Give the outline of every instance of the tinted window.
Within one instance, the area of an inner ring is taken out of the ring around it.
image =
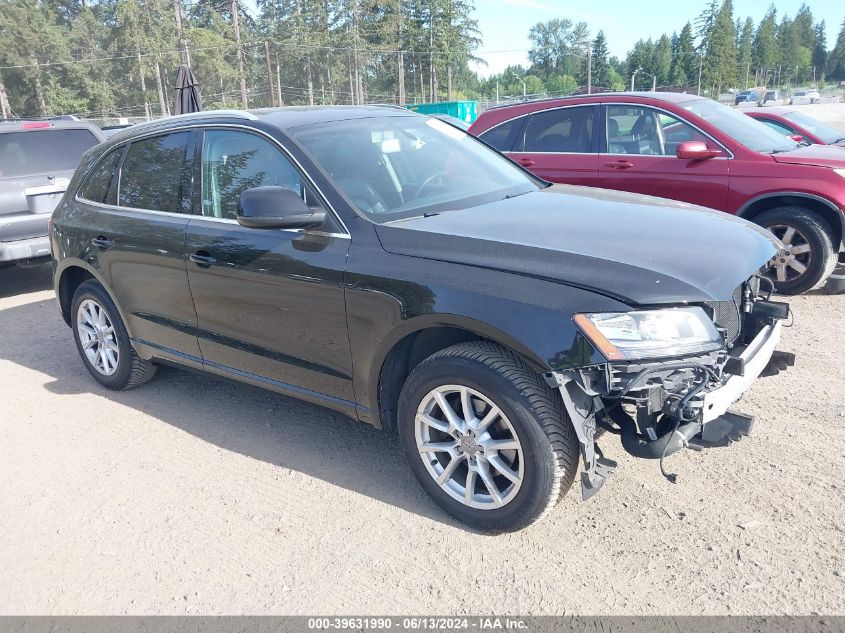
[[[522,125],[524,118],[520,118],[499,125],[479,135],[481,139],[494,148],[500,151],[511,151],[513,147],[513,136],[515,128]]]
[[[303,195],[302,181],[297,170],[275,146],[256,135],[228,130],[210,130],[205,133],[203,152],[203,214],[207,216],[232,219],[236,218],[238,203],[241,192],[249,188],[272,185],[287,187]]]
[[[587,153],[592,152],[593,106],[567,108],[537,113],[531,116],[525,133],[524,152],[578,153]]]
[[[113,176],[125,146],[123,146],[108,153],[94,168],[81,189],[80,196],[87,200],[100,203],[114,203],[114,199],[109,199],[109,195]]]
[[[118,201],[118,205],[135,208],[171,212],[189,212],[189,198],[186,184],[190,182],[189,167],[186,156],[191,132],[181,132],[137,141],[131,143],[122,165]]]
[[[794,150],[798,144],[775,132],[760,122],[735,109],[709,99],[698,99],[683,103],[683,108],[702,118],[711,125],[736,141],[755,151],[769,153]]]
[[[0,177],[8,177],[46,173],[53,171],[68,171],[76,168],[83,153],[98,143],[97,138],[87,129],[45,129],[0,134]]]

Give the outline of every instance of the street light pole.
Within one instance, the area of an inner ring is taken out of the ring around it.
[[[589,41],[587,51],[587,94],[591,94],[592,82],[592,42]]]
[[[633,92],[635,87],[635,78],[637,74],[641,71],[642,71],[642,67],[638,67],[634,72],[632,75],[631,80],[631,92]]]

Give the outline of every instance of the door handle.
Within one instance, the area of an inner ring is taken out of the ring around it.
[[[113,246],[113,241],[104,236],[99,236],[92,239],[91,244],[103,250],[107,250]]]
[[[530,167],[535,165],[535,161],[533,159],[527,158],[521,158],[519,159],[518,160],[519,164],[525,167]]]
[[[611,162],[605,164],[605,166],[615,169],[629,169],[634,167],[634,163],[630,161],[626,160],[621,160],[617,161]]]
[[[194,263],[201,267],[206,268],[211,266],[215,264],[217,260],[208,253],[208,251],[201,250],[189,255],[189,260]]]

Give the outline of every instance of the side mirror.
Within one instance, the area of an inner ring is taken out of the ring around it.
[[[793,135],[788,135],[788,138],[798,143],[804,143],[806,140],[802,135],[798,134],[791,134]]]
[[[299,195],[291,189],[279,186],[262,186],[248,189],[243,191],[240,196],[237,212],[237,220],[240,225],[250,228],[279,229],[303,229],[320,227],[324,222],[326,217],[324,210],[314,210],[308,207]]]
[[[680,143],[676,151],[676,157],[680,159],[691,160],[703,160],[721,156],[720,150],[709,149],[705,143],[700,141],[689,141]]]

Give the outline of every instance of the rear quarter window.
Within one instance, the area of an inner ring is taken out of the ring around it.
[[[514,143],[514,137],[517,131],[524,121],[524,116],[501,124],[490,129],[480,134],[479,138],[489,145],[499,151],[506,152],[512,150]]]
[[[15,177],[54,172],[75,170],[85,151],[97,144],[98,140],[89,129],[63,129],[47,128],[42,130],[34,130],[0,133],[0,177]]]

